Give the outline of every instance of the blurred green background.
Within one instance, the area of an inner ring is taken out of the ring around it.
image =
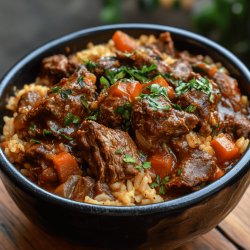
[[[128,22],[137,22],[154,23],[173,26],[182,28],[199,33],[216,41],[230,50],[237,55],[250,67],[250,0],[138,0],[54,0],[50,1],[42,0],[0,0],[0,77],[19,59],[33,49],[50,40],[67,33],[88,27],[111,23]]]

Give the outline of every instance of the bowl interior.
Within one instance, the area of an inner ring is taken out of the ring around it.
[[[84,49],[89,42],[93,42],[94,44],[105,43],[110,39],[115,30],[119,29],[124,31],[134,37],[138,37],[142,34],[153,34],[157,35],[162,32],[166,31],[170,31],[174,41],[175,47],[179,50],[187,50],[194,54],[198,54],[209,55],[214,61],[219,62],[229,70],[230,74],[238,80],[242,93],[246,95],[250,96],[250,72],[242,65],[240,61],[229,52],[216,44],[207,39],[186,31],[169,27],[156,25],[128,24],[126,25],[116,25],[106,26],[80,31],[55,40],[37,49],[23,59],[11,69],[3,79],[0,86],[0,115],[0,131],[2,131],[3,125],[3,116],[10,114],[5,108],[7,99],[13,94],[13,88],[16,87],[18,89],[24,85],[33,82],[39,70],[41,61],[44,57],[60,53],[66,54],[70,54],[80,50]],[[195,193],[200,194],[200,197],[206,193],[211,192],[219,188],[223,184],[230,180],[230,178],[240,170],[240,168],[229,176],[226,175],[216,182]],[[242,159],[241,170],[249,160],[249,157]],[[191,199],[193,194],[189,194],[189,196]],[[250,154],[249,149],[246,154]],[[180,201],[182,198],[178,198]]]

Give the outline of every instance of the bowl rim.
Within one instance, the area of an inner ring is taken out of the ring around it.
[[[2,171],[16,184],[23,190],[27,192],[32,196],[37,196],[42,200],[58,206],[66,207],[71,210],[76,210],[89,213],[89,214],[115,216],[133,216],[150,214],[162,212],[171,212],[188,207],[192,206],[209,197],[219,191],[246,171],[250,164],[250,151],[249,147],[243,156],[229,172],[218,180],[199,190],[172,200],[162,202],[153,204],[130,206],[114,206],[98,205],[74,201],[58,196],[43,189],[24,177],[6,157],[1,147],[0,148],[0,171]],[[105,25],[85,29],[61,36],[48,42],[29,53],[13,66],[3,77],[0,83],[0,96],[2,96],[4,90],[15,74],[31,60],[47,50],[61,44],[90,34],[112,30],[134,30],[138,29],[145,30],[149,30],[161,32],[168,31],[173,34],[178,35],[197,42],[207,46],[214,50],[219,54],[227,59],[238,68],[250,85],[250,73],[245,65],[234,55],[226,49],[209,39],[195,33],[178,28],[163,25],[140,23],[123,23],[119,24]]]

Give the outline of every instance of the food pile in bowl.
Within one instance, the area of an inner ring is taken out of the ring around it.
[[[138,40],[121,31],[116,31],[106,44],[93,45],[91,42],[86,49],[67,56],[60,54],[44,58],[41,63],[41,68],[35,82],[26,85],[9,98],[6,108],[13,112],[12,117],[4,117],[5,125],[3,129],[2,147],[9,160],[28,178],[41,187],[60,196],[77,201],[103,205],[128,206],[156,203],[179,197],[200,189],[226,174],[243,155],[249,144],[250,123],[248,97],[241,94],[237,82],[223,66],[205,55],[193,55],[186,51],[177,51],[169,32],[161,33],[158,37],[142,35]]]

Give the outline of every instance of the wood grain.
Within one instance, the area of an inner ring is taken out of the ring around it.
[[[0,182],[0,250],[35,250],[60,250],[91,250],[91,248],[85,248],[87,247],[72,244],[62,239],[52,237],[39,229],[27,219],[10,198],[1,181]],[[190,250],[195,249],[202,250],[223,249],[232,250],[239,249],[229,240],[231,239],[244,249],[250,249],[250,211],[249,207],[250,203],[250,186],[238,206],[220,225],[221,229],[227,234],[228,238],[215,229],[204,235],[186,244],[177,250]]]

